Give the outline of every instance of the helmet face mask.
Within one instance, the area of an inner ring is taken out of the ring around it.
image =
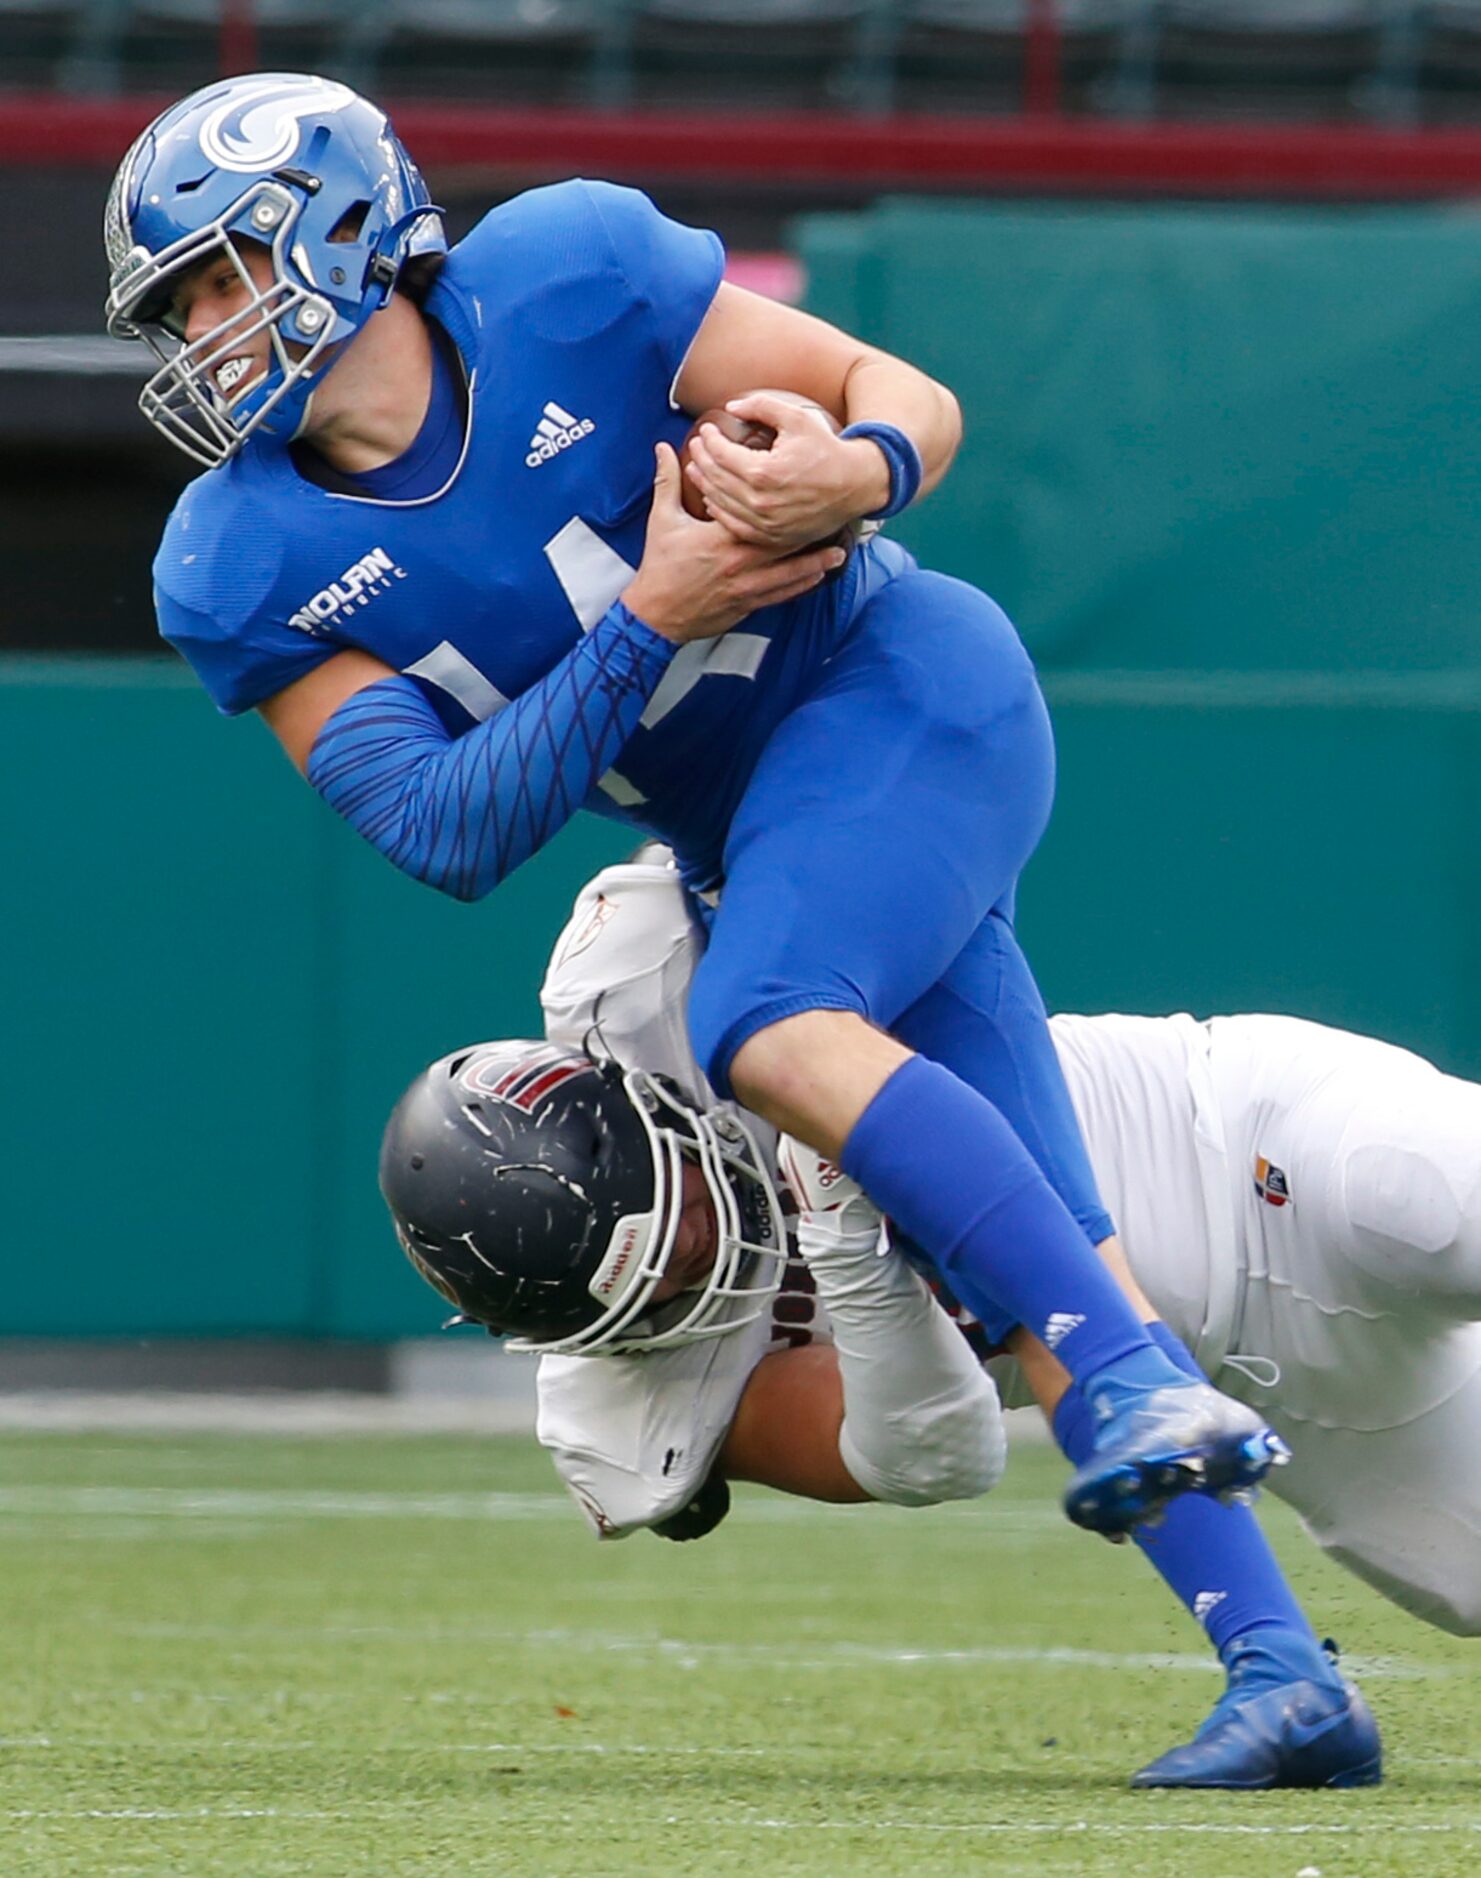
[[[414,255],[446,253],[441,220],[413,163],[378,110],[342,84],[301,74],[259,74],[209,85],[166,112],[138,138],[115,177],[103,224],[112,277],[105,315],[110,334],[145,339],[162,363],[139,398],[144,416],[191,458],[212,468],[228,460],[258,430],[289,441],[304,424],[313,390],[327,368],[390,296],[403,263]],[[173,290],[192,269],[228,256],[245,284],[245,300],[228,321],[186,345],[170,306]],[[224,395],[212,373],[264,330],[268,336],[268,365],[235,396]],[[237,244],[251,241],[269,258],[271,279],[263,286],[249,273]]]
[[[170,299],[153,319],[110,314],[109,329],[117,336],[142,337],[162,363],[142,389],[139,401],[144,417],[188,455],[210,468],[226,460],[261,426],[291,398],[297,412],[294,430],[301,428],[310,399],[295,394],[316,378],[333,343],[334,313],[327,301],[285,275],[280,254],[289,244],[298,209],[285,190],[272,183],[257,185],[242,198],[228,221],[232,225],[266,205],[281,217],[281,232],[269,250],[272,280],[259,286],[226,222],[215,223],[157,256],[146,266],[151,295],[170,294],[180,278],[221,259],[230,263],[244,291],[239,310],[192,342],[188,340]],[[235,398],[218,387],[216,372],[266,332],[269,346],[265,372],[254,374]]]
[[[580,1349],[651,1350],[728,1334],[754,1321],[769,1304],[785,1262],[779,1202],[754,1140],[740,1119],[723,1110],[706,1112],[689,1104],[674,1084],[633,1070],[622,1075],[622,1087],[649,1136],[654,1168],[654,1206],[632,1277],[601,1319],[561,1346],[515,1337],[506,1347],[527,1350]],[[717,1242],[713,1261],[700,1283],[659,1304],[654,1297],[669,1271],[685,1203],[685,1165],[697,1166],[714,1212]],[[620,1231],[609,1248],[609,1263],[623,1257]]]
[[[440,1060],[413,1083],[393,1115],[383,1144],[380,1179],[403,1247],[419,1271],[458,1309],[458,1321],[480,1321],[515,1349],[568,1354],[633,1353],[731,1334],[763,1315],[777,1287],[786,1256],[779,1203],[760,1151],[745,1124],[727,1110],[703,1111],[668,1082],[532,1042],[487,1044]],[[685,1290],[663,1297],[687,1201],[685,1168],[697,1169],[714,1215],[714,1257],[707,1271]]]

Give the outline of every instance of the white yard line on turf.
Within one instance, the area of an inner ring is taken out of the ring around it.
[[[850,1667],[1026,1665],[1044,1668],[1181,1671],[1207,1675],[1222,1673],[1218,1661],[1195,1652],[1117,1652],[1062,1646],[1006,1646],[924,1647],[905,1644],[864,1644],[849,1640],[811,1645],[807,1656],[794,1655],[773,1641],[719,1642],[558,1629],[520,1630],[471,1623],[412,1625],[344,1625],[319,1628],[244,1624],[111,1623],[114,1634],[162,1640],[243,1642],[249,1640],[298,1648],[306,1642],[360,1644],[370,1638],[430,1645],[457,1642],[522,1646],[547,1654],[554,1647],[585,1655],[596,1653],[635,1654],[682,1667],[705,1662],[772,1666],[789,1675],[802,1671],[828,1672]],[[1468,1665],[1432,1664],[1388,1656],[1343,1655],[1343,1662],[1353,1673],[1371,1679],[1422,1681],[1474,1674]],[[459,1700],[457,1696],[419,1694],[408,1701]]]
[[[501,1388],[416,1386],[397,1392],[262,1390],[246,1393],[144,1389],[109,1392],[70,1389],[0,1390],[0,1431],[123,1434],[183,1433],[344,1437],[394,1435],[534,1435],[535,1411],[532,1385],[511,1377]],[[1048,1440],[1047,1426],[1035,1410],[1009,1410],[1010,1438],[1015,1446],[1041,1446]],[[510,1366],[517,1358],[497,1359]]]
[[[0,1516],[49,1516],[170,1520],[240,1518],[451,1520],[481,1522],[572,1517],[572,1503],[565,1494],[465,1492],[431,1494],[301,1489],[244,1489],[201,1487],[68,1487],[33,1485],[0,1488]]]
[[[1001,1821],[948,1823],[913,1820],[837,1821],[689,1817],[670,1814],[653,1826],[683,1825],[739,1831],[908,1833],[965,1836],[1022,1835],[1110,1838],[1187,1835],[1277,1838],[1304,1837],[1453,1836],[1481,1835],[1481,1821],[1417,1822],[1398,1818],[1383,1820],[1369,1817],[1344,1823],[1312,1822],[1268,1823],[1207,1822]],[[442,1800],[363,1801],[352,1807],[318,1809],[264,1808],[224,1808],[12,1809],[0,1811],[0,1819],[16,1822],[67,1820],[186,1823],[233,1819],[337,1820],[447,1805]]]
[[[156,1432],[328,1436],[459,1434],[532,1434],[533,1411],[524,1404],[479,1396],[433,1395],[407,1397],[340,1392],[264,1392],[238,1395],[189,1392],[118,1392],[48,1390],[29,1392],[0,1392],[0,1430],[151,1435]]]
[[[573,1502],[565,1492],[385,1492],[304,1488],[223,1488],[211,1486],[61,1486],[39,1483],[0,1487],[0,1516],[8,1520],[31,1518],[159,1519],[290,1519],[439,1520],[481,1522],[551,1520],[568,1526],[576,1516]],[[864,1518],[872,1521],[899,1509],[821,1504],[791,1498],[746,1498],[737,1516],[749,1523],[809,1523]],[[1065,1523],[1057,1506],[994,1506],[961,1503],[932,1509],[932,1518],[983,1524],[1003,1535],[1057,1529]]]

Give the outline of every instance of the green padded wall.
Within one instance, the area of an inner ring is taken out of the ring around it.
[[[196,692],[159,660],[144,665],[36,664],[12,659],[0,667],[0,825],[7,868],[4,993],[5,1281],[0,1301],[3,1334],[306,1329],[313,1319],[320,947],[315,818],[293,813],[291,775],[258,729],[234,739]]]
[[[577,884],[631,844],[622,830],[585,816],[491,900],[467,908],[401,878],[299,781],[258,722],[223,723],[187,674],[171,661],[106,662],[0,661],[0,820],[9,879],[4,945],[4,1283],[0,1290],[0,1335],[256,1334],[379,1337],[435,1329],[442,1302],[412,1274],[390,1234],[374,1183],[379,1130],[400,1088],[430,1057],[480,1035],[519,1035],[537,1026],[539,973]]]
[[[1428,669],[1481,660],[1481,384],[1474,327],[1481,296],[1481,218],[1471,211],[1335,213],[981,206],[907,201],[855,216],[810,218],[797,225],[812,309],[923,365],[958,392],[967,416],[967,439],[949,482],[897,530],[932,563],[980,583],[1008,608],[1041,663],[1072,668]]]
[[[389,1104],[425,1060],[474,1036],[528,1032],[538,1022],[537,979],[576,885],[627,845],[622,831],[585,817],[487,902],[465,908],[402,879],[317,802],[256,723],[222,724],[186,676],[164,661],[130,664],[0,663],[0,742],[10,898],[5,925],[5,1266],[0,1335],[275,1334],[375,1338],[430,1331],[442,1308],[396,1252],[375,1191],[375,1149]],[[1480,677],[1089,673],[1050,675],[1062,771],[1055,821],[1023,884],[1022,929],[1051,1005],[1082,1009],[1279,1009],[1380,1032],[1481,1077]]]
[[[1384,1036],[1430,1056],[1452,1071],[1481,1079],[1481,863],[1475,837],[1481,803],[1481,675],[1383,675],[1295,679],[1275,674],[1052,674],[1047,683],[1060,754],[1059,789],[1051,828],[1023,878],[1020,929],[1051,1008],[1164,1012],[1282,1011]]]

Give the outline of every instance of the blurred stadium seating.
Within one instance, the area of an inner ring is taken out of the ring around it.
[[[885,63],[894,102],[903,110],[1016,110],[1032,91],[1033,9],[1028,0],[900,0],[890,9],[894,30],[891,56]],[[1061,0],[1042,16],[1052,23],[1055,89],[1060,103],[1075,108],[1120,112],[1127,105],[1122,86],[1125,73],[1146,70],[1153,20],[1150,0]]]
[[[1414,9],[1393,6],[1390,0],[1163,0],[1149,79],[1156,97],[1177,109],[1199,115],[1216,114],[1342,117],[1369,114],[1394,107],[1395,72],[1390,64],[1400,32]]]
[[[1481,0],[361,0],[0,0],[0,91],[55,88],[70,93],[181,91],[222,69],[320,69],[389,95],[622,108],[742,103],[757,110],[796,107],[878,115],[891,110],[1001,114],[1045,106],[1093,116],[1300,121],[1450,122],[1481,118]]]
[[[219,68],[221,0],[101,0],[104,17],[111,16],[113,42],[100,41],[96,63],[107,71],[110,59],[121,76],[145,75],[161,89],[179,93],[209,81]],[[266,69],[315,70],[337,57],[340,41],[354,13],[350,0],[251,0],[249,11],[256,43],[256,61]]]
[[[623,55],[625,9],[611,0],[368,0],[353,9],[331,64],[350,82],[367,91],[392,88],[404,93],[467,95],[471,82],[487,86],[490,101],[552,105],[615,102],[626,82]]]
[[[1474,116],[1481,93],[1481,0],[1421,0],[1402,40],[1402,52],[1408,62],[1402,70],[1402,95],[1423,101],[1425,114],[1436,121]]]
[[[881,34],[890,14],[890,0],[631,0],[627,54],[633,95],[638,103],[681,104],[723,96],[759,109],[785,107],[846,109],[881,105],[876,54],[885,45]]]

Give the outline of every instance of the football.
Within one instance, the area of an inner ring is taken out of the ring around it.
[[[770,425],[742,418],[722,408],[714,408],[701,414],[687,432],[680,448],[679,456],[682,473],[681,498],[685,511],[696,519],[706,521],[711,519],[703,495],[687,473],[693,445],[701,427],[708,423],[714,424],[723,436],[750,449],[763,451],[770,450],[777,433]]]
[[[777,431],[767,423],[740,417],[724,408],[714,408],[701,414],[687,432],[680,447],[681,499],[686,512],[698,520],[707,521],[711,519],[702,494],[687,472],[693,443],[701,427],[708,422],[714,424],[724,437],[753,450],[769,450],[775,441]],[[838,546],[848,551],[877,531],[878,523],[857,520],[843,526],[832,538],[810,545],[815,547]],[[767,394],[823,413],[836,434],[842,427],[827,409],[801,394],[769,389]]]

